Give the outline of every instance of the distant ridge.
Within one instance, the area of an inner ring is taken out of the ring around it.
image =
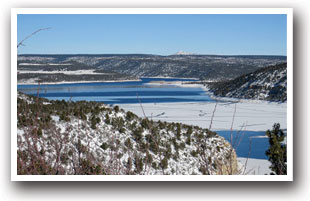
[[[24,57],[39,56],[43,57],[56,56],[60,57],[79,56],[86,56],[93,57],[104,56],[102,57],[111,56],[129,56],[127,57],[136,56],[140,56],[144,57],[151,56],[162,57],[166,57],[177,56],[179,52],[183,52],[181,51],[171,55],[149,54],[137,53],[129,53],[123,54],[121,53],[117,54],[112,53],[106,54],[107,53],[102,54],[82,53],[72,54],[74,53],[62,54],[57,54],[59,53],[53,54],[39,54],[35,53],[29,54],[18,54],[18,57]],[[187,53],[185,52],[184,56],[194,56],[201,57],[199,56],[218,57],[224,57],[222,58],[228,57],[257,58],[265,57],[268,58],[275,58],[286,59],[287,56],[283,55],[246,55],[248,54],[240,55],[238,54],[234,55],[230,55],[210,54],[205,54]],[[179,54],[179,55],[183,55],[181,54]]]
[[[37,71],[39,70],[48,71],[46,67],[35,68],[33,64],[45,64],[47,63],[60,64],[58,69],[50,69],[50,71],[60,70],[62,71],[66,70],[69,71],[86,68],[88,70],[107,72],[113,72],[119,74],[118,78],[123,77],[120,79],[135,79],[141,77],[168,77],[191,78],[196,78],[201,80],[216,81],[230,80],[244,74],[252,72],[260,68],[281,63],[286,62],[286,56],[272,56],[250,55],[229,56],[227,55],[202,55],[190,54],[182,51],[177,55],[171,55],[167,56],[144,54],[65,54],[43,54],[45,55],[36,54],[18,55],[18,63],[28,63],[33,65],[25,66],[18,66],[18,70],[31,71]],[[75,64],[68,68],[64,69],[62,63],[70,63]],[[82,78],[87,80],[87,75]],[[35,75],[30,77],[35,78]],[[106,78],[101,78],[105,80]]]

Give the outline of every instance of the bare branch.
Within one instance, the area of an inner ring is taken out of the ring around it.
[[[216,103],[211,117],[211,121],[209,126],[209,130],[211,130],[214,116],[216,109],[216,108],[218,104],[217,100]]]
[[[48,28],[41,28],[37,30],[31,34],[26,37],[21,41],[17,44],[17,48],[19,48],[21,46],[25,46],[23,43],[24,41],[30,38],[34,35],[41,31],[51,29],[51,27],[46,27]]]

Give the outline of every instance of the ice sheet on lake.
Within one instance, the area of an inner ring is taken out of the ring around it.
[[[244,129],[252,131],[264,131],[268,129],[272,129],[273,123],[280,123],[282,129],[288,128],[287,127],[286,103],[275,103],[264,101],[257,102],[241,102],[237,103],[229,102],[218,102],[214,115],[212,125],[212,130],[229,130],[231,127],[236,103],[236,110],[233,125],[233,130],[238,130],[244,127]],[[209,128],[211,122],[211,118],[215,107],[216,102],[190,102],[184,103],[149,103],[141,104],[147,117],[156,120],[171,122],[179,122],[187,124],[196,125],[205,128]],[[122,104],[119,106],[128,111],[131,111],[142,117],[144,116],[140,104]],[[163,113],[165,115],[158,115]]]

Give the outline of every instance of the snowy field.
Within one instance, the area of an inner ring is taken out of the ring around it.
[[[270,168],[268,167],[272,164],[267,160],[257,159],[247,158],[243,158],[239,157],[241,158],[237,158],[240,167],[241,173],[241,174],[250,175],[259,175],[270,174],[271,172]]]

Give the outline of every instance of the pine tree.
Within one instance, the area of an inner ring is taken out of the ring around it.
[[[119,106],[116,105],[114,108],[114,110],[117,114],[119,111]]]
[[[284,131],[280,129],[280,123],[274,124],[273,129],[274,130],[267,130],[266,135],[268,136],[269,140],[269,149],[265,152],[268,157],[268,159],[272,164],[270,167],[273,172],[275,172],[271,174],[284,175],[288,174],[287,173],[287,151],[286,144],[283,144],[285,137]]]
[[[177,124],[177,131],[176,136],[179,141],[181,138],[181,126],[178,122]]]

